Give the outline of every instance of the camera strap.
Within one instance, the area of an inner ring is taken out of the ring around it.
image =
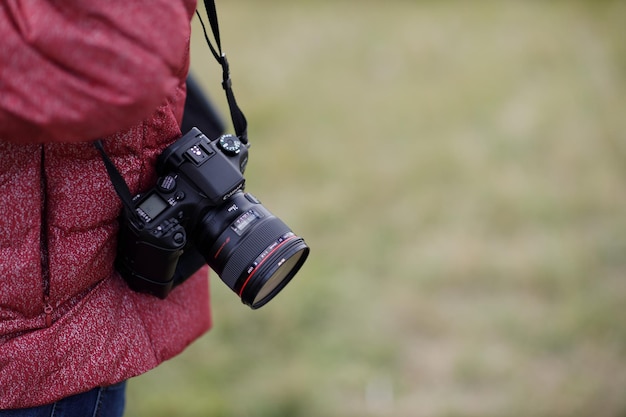
[[[134,217],[136,220],[136,213],[132,204],[132,196],[126,182],[112,161],[106,153],[103,147],[102,141],[99,139],[94,142],[95,147],[99,151],[111,181],[116,192],[122,202],[127,214]]]
[[[243,113],[237,103],[232,88],[232,81],[230,77],[230,70],[228,61],[225,54],[222,51],[220,34],[216,8],[214,0],[203,0],[217,49],[213,46],[208,35],[206,27],[198,10],[196,10],[196,14],[202,27],[205,39],[214,57],[222,68],[222,86],[225,92],[234,129],[237,136],[243,144],[248,144],[247,131],[247,121]]]
[[[222,68],[222,87],[224,88],[234,129],[237,136],[244,145],[248,145],[247,130],[247,121],[243,113],[237,104],[232,88],[232,83],[229,66],[226,56],[222,51],[220,34],[216,8],[214,0],[204,0],[204,3],[211,28],[217,47],[217,49],[213,46],[210,40],[204,23],[198,10],[195,11],[202,27],[205,39],[213,55]],[[97,139],[94,144],[101,156],[115,190],[123,204],[127,214],[137,220],[137,215],[132,204],[132,196],[128,186],[124,179],[105,151],[101,140]]]

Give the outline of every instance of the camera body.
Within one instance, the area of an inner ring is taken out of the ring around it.
[[[211,141],[195,127],[184,136],[164,150],[157,160],[158,179],[155,187],[132,198],[132,212],[126,211],[121,217],[116,268],[134,290],[165,298],[174,287],[182,282],[207,263],[234,292],[238,293],[244,303],[254,308],[262,306],[277,294],[297,272],[308,255],[309,249],[301,238],[295,235],[281,220],[274,216],[252,195],[244,192],[245,180],[243,176],[248,159],[248,148],[234,135],[223,135]]]
[[[133,289],[165,298],[175,284],[180,283],[204,264],[199,254],[192,252],[194,248],[187,231],[196,229],[196,224],[211,208],[218,207],[231,196],[244,188],[245,181],[243,174],[247,161],[247,148],[234,135],[224,135],[215,140],[211,141],[197,129],[193,129],[164,151],[157,159],[158,182],[154,188],[133,198],[134,214],[124,214],[119,237],[116,265]],[[185,252],[186,265],[179,265],[179,260]],[[175,274],[178,266],[179,274]]]

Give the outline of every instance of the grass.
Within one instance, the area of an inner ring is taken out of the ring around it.
[[[130,382],[128,416],[445,416],[626,416],[626,332],[623,320],[626,293],[626,48],[623,33],[626,5],[619,1],[577,2],[401,2],[242,2],[218,3],[224,47],[231,63],[236,95],[250,122],[251,158],[246,175],[249,189],[308,242],[313,251],[303,270],[273,302],[252,313],[213,275],[214,329],[174,360]],[[219,71],[198,35],[193,42],[193,68],[224,111]]]

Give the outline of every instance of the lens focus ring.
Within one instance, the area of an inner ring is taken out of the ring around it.
[[[234,250],[225,266],[221,277],[223,281],[233,289],[237,288],[237,281],[240,277],[257,257],[270,245],[283,235],[290,231],[289,227],[283,223],[280,219],[274,217],[264,221],[264,222],[252,231],[248,233],[243,242]]]

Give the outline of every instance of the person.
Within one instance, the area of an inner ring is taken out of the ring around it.
[[[107,2],[88,0],[19,0],[0,3],[0,253],[0,411],[0,416],[47,415],[121,415],[124,407],[124,381],[149,370],[178,354],[211,327],[207,267],[174,289],[166,299],[132,291],[114,268],[119,217],[122,206],[93,142],[99,138],[134,194],[150,188],[156,182],[155,163],[160,151],[180,137],[189,60],[190,22],[197,4],[191,0],[147,0]]]

